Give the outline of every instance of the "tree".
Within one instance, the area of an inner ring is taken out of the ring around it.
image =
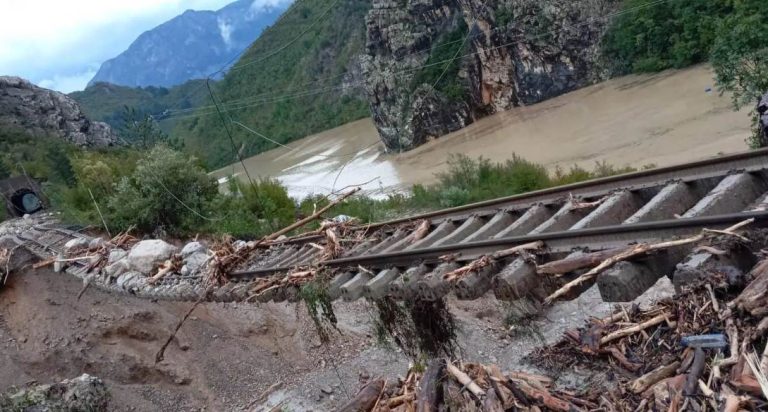
[[[77,183],[76,178],[70,159],[63,148],[58,145],[50,146],[46,152],[46,157],[50,165],[51,175],[48,179],[60,181],[69,187],[73,187]]]
[[[152,117],[129,106],[125,106],[122,115],[122,124],[119,130],[120,135],[131,145],[141,150],[148,150],[158,144],[165,144],[176,150],[181,150],[184,143],[176,139],[171,139],[165,132],[161,130],[157,123]]]
[[[207,175],[205,171],[194,158],[188,157],[163,145],[156,145],[149,153],[147,157],[138,161],[134,172],[129,176],[123,177],[116,187],[115,192],[107,201],[110,224],[122,231],[133,225],[141,232],[151,233],[157,230],[164,230],[170,233],[179,234],[200,228],[209,219],[207,210],[210,202],[219,193],[216,181]]]
[[[731,93],[735,108],[739,108],[755,103],[764,93],[768,92],[768,3],[761,0],[746,0],[733,3],[737,6],[735,12],[725,18],[720,26],[713,48],[711,56],[711,62],[715,71],[717,84],[721,91]]]
[[[735,12],[724,18],[720,26],[711,54],[711,62],[715,72],[716,83],[721,93],[727,92],[731,93],[734,108],[738,109],[750,105],[755,105],[768,90],[768,3],[762,0],[742,0],[734,3]],[[753,134],[746,140],[752,148],[765,147],[768,143],[759,125],[759,115],[753,110]]]

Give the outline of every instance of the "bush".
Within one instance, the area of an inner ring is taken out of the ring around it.
[[[512,159],[502,163],[493,163],[483,157],[474,160],[465,155],[449,155],[448,164],[448,171],[437,174],[438,183],[429,186],[415,185],[410,200],[412,205],[420,208],[451,207],[493,198],[517,194],[549,187],[551,182],[544,167],[533,163],[514,155]]]
[[[287,190],[277,179],[262,179],[251,184],[230,178],[229,194],[220,196],[215,200],[211,208],[223,214],[222,221],[215,221],[210,225],[212,232],[231,235],[244,238],[253,238],[262,236],[273,232],[292,223],[295,218],[296,203],[289,196]]]
[[[115,230],[125,230],[132,226],[142,232],[149,233],[160,231],[177,234],[199,231],[212,217],[207,211],[208,204],[219,194],[216,182],[206,174],[204,170],[194,158],[189,158],[164,146],[157,146],[151,150],[146,158],[138,161],[134,172],[129,176],[122,177],[108,201],[108,224]]]

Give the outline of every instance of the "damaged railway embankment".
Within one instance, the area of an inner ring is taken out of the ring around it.
[[[634,305],[621,307],[609,317],[589,319],[581,328],[568,330],[559,343],[534,349],[526,358],[527,369],[503,372],[494,364],[463,363],[444,359],[431,360],[425,369],[411,368],[403,380],[371,379],[341,411],[463,410],[468,411],[540,410],[564,412],[586,410],[619,411],[708,411],[764,410],[768,405],[768,347],[766,340],[768,322],[768,259],[764,258],[748,273],[737,276],[724,271],[710,270],[705,278],[687,286],[672,298],[663,299],[644,309]],[[577,371],[583,380],[578,386],[567,386],[557,383],[557,377],[568,370]],[[755,243],[765,248],[765,231],[752,233],[752,240],[739,235],[737,242]],[[540,368],[540,373],[530,373],[530,365]]]
[[[766,292],[761,251],[766,247],[764,227],[768,221],[768,172],[765,152],[755,152],[671,168],[648,171],[534,193],[382,224],[365,226],[328,221],[316,232],[289,238],[280,237],[308,219],[258,241],[191,242],[180,248],[158,239],[139,240],[126,233],[107,240],[64,228],[50,215],[32,216],[0,224],[0,245],[6,270],[51,265],[79,277],[89,286],[150,299],[195,301],[195,307],[203,301],[276,302],[304,300],[319,328],[335,322],[332,300],[365,298],[375,304],[383,330],[421,365],[434,356],[454,358],[449,310],[441,303],[449,293],[461,300],[474,300],[490,294],[517,307],[520,320],[546,314],[596,286],[605,302],[630,302],[667,276],[681,292],[682,297],[648,310],[622,309],[623,318],[593,322],[584,329],[567,333],[565,342],[537,352],[529,357],[547,373],[546,360],[561,356],[580,363],[554,361],[561,367],[605,366],[617,378],[595,397],[576,389],[558,389],[537,379],[499,377],[492,367],[445,365],[437,375],[446,371],[466,389],[470,379],[477,390],[457,393],[451,383],[441,389],[442,398],[479,408],[495,396],[504,408],[517,401],[522,407],[563,410],[604,405],[651,405],[657,401],[678,406],[700,402],[701,393],[715,402],[762,406],[760,393],[737,383],[744,374],[733,376],[738,359],[752,347],[762,354],[765,332],[760,327]],[[635,393],[631,383],[660,368],[664,378],[695,375],[698,392],[691,396],[690,382],[678,398],[676,382],[665,382],[669,397],[650,391],[660,380]],[[374,402],[405,395],[403,403],[392,408],[411,407],[425,387],[414,374],[397,389],[382,384]],[[716,349],[697,357],[695,348],[686,352],[680,345],[685,337],[690,347],[712,333],[716,343],[728,342],[721,352],[731,360],[708,377]],[[332,205],[309,219],[320,218]],[[761,370],[754,370],[754,378],[759,382]],[[735,327],[742,338],[731,336]],[[738,339],[738,353],[732,345]]]

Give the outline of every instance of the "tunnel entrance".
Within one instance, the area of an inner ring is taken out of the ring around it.
[[[6,217],[20,217],[26,214],[33,214],[45,208],[45,203],[40,186],[37,182],[32,179],[22,176],[0,180],[0,202],[5,203]]]

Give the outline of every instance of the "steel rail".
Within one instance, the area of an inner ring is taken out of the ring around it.
[[[768,148],[760,149],[691,162],[594,179],[586,181],[473,203],[461,206],[429,212],[382,222],[360,225],[359,229],[374,230],[389,226],[395,226],[424,219],[433,219],[435,224],[444,219],[463,219],[475,214],[492,214],[502,209],[519,209],[541,201],[552,200],[572,195],[588,198],[602,195],[618,188],[635,189],[658,186],[672,180],[688,182],[720,176],[732,171],[753,171],[768,168]],[[292,244],[300,244],[321,239],[323,235],[310,235],[273,243],[269,245]]]
[[[321,266],[336,268],[362,266],[409,266],[418,263],[436,263],[442,255],[459,254],[457,261],[467,261],[501,249],[539,240],[544,241],[550,253],[567,252],[574,248],[587,247],[594,250],[641,242],[662,240],[695,234],[704,228],[720,229],[747,219],[755,219],[754,225],[760,227],[768,227],[768,211],[755,211],[681,219],[677,219],[631,224],[616,225],[593,228],[527,235],[426,248],[375,255],[366,255],[335,259],[321,262]],[[240,281],[269,276],[276,273],[292,271],[295,267],[285,266],[230,273],[230,279]]]

